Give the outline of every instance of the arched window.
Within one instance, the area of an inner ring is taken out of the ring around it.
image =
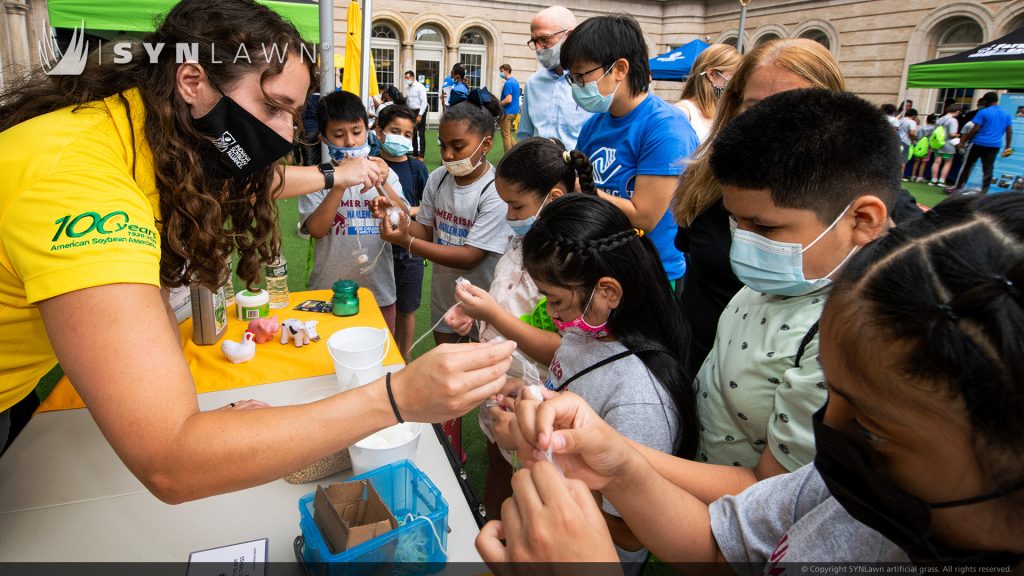
[[[398,32],[390,25],[386,23],[374,23],[371,32],[370,48],[376,71],[377,82],[382,91],[387,85],[396,85],[399,79],[397,75],[398,64],[397,60],[400,48]]]
[[[758,38],[754,44],[755,47],[769,41],[776,40],[780,38],[780,36],[774,33],[767,33]]]
[[[397,34],[392,27],[386,24],[378,24],[373,26],[371,34],[372,38],[387,39],[397,40],[398,38]]]
[[[462,34],[459,40],[459,53],[460,61],[466,70],[466,84],[470,89],[477,88],[486,83],[486,75],[484,71],[488,61],[487,55],[488,43],[484,32],[475,29],[469,29]]]
[[[417,30],[415,39],[416,43],[436,43],[443,44],[444,40],[443,36],[439,30],[431,26],[423,26]]]
[[[975,47],[982,43],[984,39],[984,33],[981,26],[973,19],[966,17],[960,17],[948,20],[940,24],[934,37],[938,39],[936,45],[934,58],[941,58],[957,54]],[[932,108],[934,113],[939,114],[943,113],[946,101],[951,100],[959,104],[965,105],[965,109],[974,108],[973,95],[976,89],[970,88],[944,88],[937,91],[936,99]]]
[[[739,37],[733,36],[722,40],[721,44],[725,44],[731,46],[736,47],[738,42],[738,38]]]
[[[831,40],[827,33],[819,29],[812,28],[802,33],[800,37],[812,40],[819,43],[827,49],[831,50]]]
[[[414,57],[414,69],[417,79],[424,84],[427,91],[429,111],[433,113],[440,112],[440,91],[443,77],[447,76],[449,68],[445,68],[445,43],[444,36],[438,27],[430,25],[424,25],[415,32]]]

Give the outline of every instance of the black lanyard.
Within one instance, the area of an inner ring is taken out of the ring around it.
[[[594,370],[639,352],[660,352],[667,353],[667,351],[659,347],[648,347],[635,350],[626,350],[605,358],[573,375],[555,390],[557,392],[562,392],[575,380]]]

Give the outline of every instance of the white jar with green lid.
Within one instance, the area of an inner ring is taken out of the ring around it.
[[[246,290],[240,292],[235,295],[235,300],[238,320],[248,321],[260,318],[266,318],[269,314],[269,307],[270,299],[267,290],[260,290],[253,292]]]

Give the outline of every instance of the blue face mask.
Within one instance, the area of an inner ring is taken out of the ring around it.
[[[609,68],[609,70],[597,80],[591,82],[587,82],[583,87],[573,84],[571,88],[572,96],[574,100],[580,107],[589,112],[594,113],[603,113],[608,111],[612,104],[615,92],[620,84],[616,83],[616,89],[610,94],[606,96],[601,94],[597,83],[606,76],[613,68]]]
[[[531,229],[533,224],[535,223],[540,212],[548,200],[548,196],[545,197],[536,214],[525,219],[519,220],[509,220],[508,222],[514,233],[518,237],[523,237]]]
[[[830,278],[860,247],[855,247],[834,269],[822,278],[809,280],[804,277],[802,254],[811,248],[834,228],[849,209],[850,205],[821,234],[805,247],[799,244],[774,241],[745,230],[733,229],[732,244],[730,252],[731,267],[739,280],[751,289],[760,292],[782,296],[801,296],[821,289],[833,283]]]
[[[330,157],[336,162],[340,162],[347,158],[364,158],[368,156],[370,152],[370,146],[367,142],[360,146],[352,147],[342,147],[334,145],[325,137],[322,139],[327,146]]]
[[[398,134],[386,134],[382,146],[382,150],[390,156],[398,157],[407,155],[412,150],[412,143],[411,139]]]

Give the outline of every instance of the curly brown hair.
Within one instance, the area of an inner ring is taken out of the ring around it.
[[[261,265],[276,258],[281,248],[275,197],[284,182],[282,166],[272,165],[239,180],[225,180],[203,162],[201,151],[213,142],[194,128],[189,105],[181,99],[176,88],[177,59],[165,56],[152,64],[141,44],[135,43],[130,63],[115,65],[112,44],[92,52],[85,70],[79,76],[48,76],[38,70],[0,94],[0,131],[32,118],[70,106],[79,109],[133,88],[139,90],[145,110],[145,144],[151,149],[159,198],[161,249],[160,280],[166,288],[196,283],[215,289],[230,279],[225,262],[236,249],[239,259],[236,273],[251,289],[261,282]],[[302,39],[295,27],[271,10],[251,0],[182,0],[169,11],[155,31],[142,40],[152,46],[162,42],[170,48],[180,43],[192,45],[212,85],[226,91],[247,74],[259,73],[261,82],[281,72],[288,58],[299,57],[307,66],[314,83],[317,76],[314,61],[303,57]],[[240,51],[257,55],[269,45],[278,45],[284,58],[236,58]]]

